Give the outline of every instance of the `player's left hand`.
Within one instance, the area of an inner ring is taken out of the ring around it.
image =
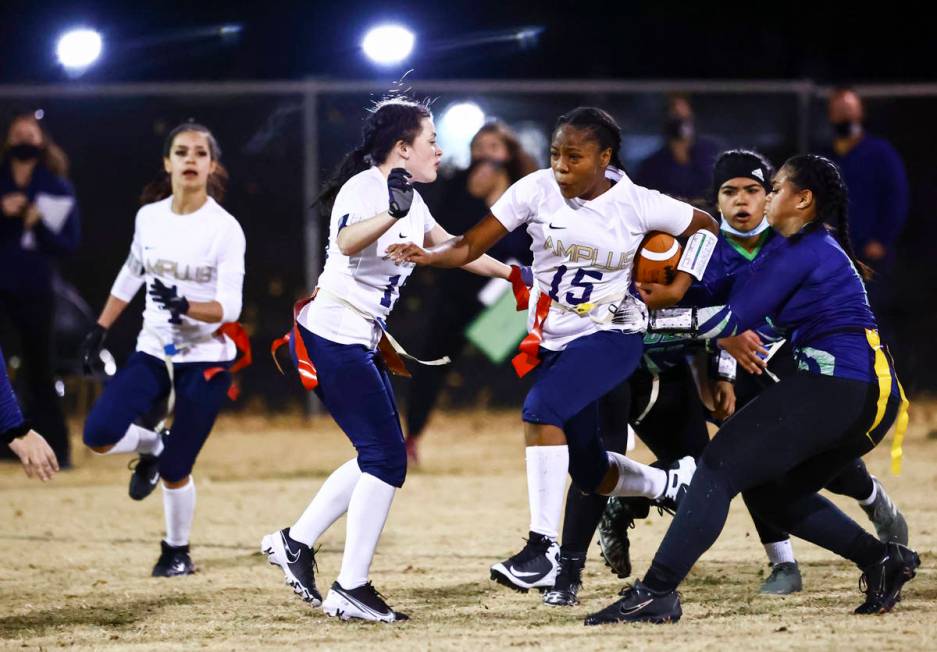
[[[422,266],[431,265],[434,258],[432,253],[414,243],[396,243],[389,245],[385,252],[385,256],[391,260],[396,264],[411,263]]]
[[[767,364],[762,356],[767,356],[768,351],[763,345],[761,339],[755,332],[748,330],[738,335],[717,340],[718,346],[730,354],[742,367],[746,371],[755,375],[760,375]]]
[[[15,439],[9,444],[10,448],[19,458],[28,477],[37,477],[44,482],[52,478],[55,473],[59,471],[59,466],[55,454],[45,439],[34,430],[30,430],[26,435]]]
[[[162,309],[167,310],[171,313],[168,323],[178,324],[182,324],[181,315],[187,314],[189,310],[189,302],[185,297],[178,294],[178,289],[176,285],[170,287],[165,285],[157,278],[155,278],[149,288],[149,294],[153,299]]]
[[[734,414],[736,405],[736,396],[734,390],[734,386],[730,381],[720,380],[714,383],[713,394],[714,404],[713,417],[719,421],[723,421]]]

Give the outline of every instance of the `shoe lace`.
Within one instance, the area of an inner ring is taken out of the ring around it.
[[[361,587],[368,592],[386,608],[390,609],[389,605],[387,604],[385,596],[378,591],[373,585],[372,581],[369,581]]]
[[[316,556],[321,548],[321,544],[315,548],[311,549],[312,557],[312,568],[315,573],[318,573],[318,568],[316,558]]]

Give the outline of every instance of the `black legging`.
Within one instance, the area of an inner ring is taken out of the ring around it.
[[[869,452],[884,436],[896,416],[901,401],[894,391],[888,396],[883,417],[876,423],[880,387],[872,383],[799,372],[770,387],[726,422],[704,452],[690,486],[646,576],[645,583],[653,590],[666,591],[675,589],[703,553],[716,541],[725,523],[732,497],[743,492],[756,514],[774,526],[827,549],[862,566],[870,565],[885,555],[885,546],[817,492],[854,460]]]
[[[660,461],[667,463],[688,455],[698,458],[709,441],[703,410],[694,382],[685,364],[665,371],[657,379],[657,389],[653,404],[650,404],[655,377],[644,369],[637,370],[630,378],[604,397],[600,405],[601,428],[607,450],[625,454],[627,442],[627,424],[645,416],[637,425],[637,433]],[[599,523],[608,500],[607,496],[583,493],[577,486],[571,484],[567,497],[562,537],[563,553],[580,554],[585,553]]]

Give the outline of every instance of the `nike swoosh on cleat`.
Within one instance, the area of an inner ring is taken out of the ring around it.
[[[621,612],[624,615],[628,615],[636,613],[644,608],[653,602],[653,599],[649,599],[628,609],[622,609]]]
[[[527,572],[517,571],[513,566],[508,568],[510,572],[517,577],[529,577],[541,575],[543,574],[539,572]]]
[[[290,548],[286,540],[283,539],[284,550],[286,554],[288,563],[291,564],[296,563],[299,559],[302,551],[293,552]],[[282,539],[282,533],[281,536]]]

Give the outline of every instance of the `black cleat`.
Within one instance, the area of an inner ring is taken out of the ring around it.
[[[525,593],[532,588],[546,590],[554,585],[559,565],[559,546],[554,539],[531,531],[526,545],[520,552],[504,561],[494,564],[491,568],[491,579],[509,588]]]
[[[266,556],[270,564],[279,566],[284,573],[285,581],[302,600],[309,603],[314,607],[322,605],[322,597],[316,587],[315,578],[316,564],[314,551],[308,546],[289,537],[289,528],[285,528],[279,531],[264,536],[261,543],[261,550]]]
[[[884,543],[895,542],[907,546],[909,538],[907,522],[901,512],[887,494],[878,478],[872,477],[873,482],[876,488],[876,497],[870,505],[860,505],[873,523],[880,541]]]
[[[134,500],[141,501],[151,494],[157,485],[159,480],[159,473],[158,469],[159,457],[154,455],[146,454],[141,454],[136,458],[131,460],[128,466],[133,472],[130,479],[129,488],[129,496]]]
[[[546,591],[543,600],[545,604],[555,606],[574,606],[579,604],[578,593],[582,585],[582,573],[585,563],[586,557],[585,553],[561,553],[559,561],[559,567],[553,587]]]
[[[916,576],[916,570],[920,565],[919,555],[914,551],[899,543],[888,543],[886,556],[879,562],[863,569],[859,584],[860,590],[866,594],[866,601],[853,611],[857,614],[881,614],[891,611],[899,600],[902,586]]]
[[[674,462],[666,469],[667,479],[664,494],[654,501],[662,510],[675,514],[683,498],[686,494],[696,469],[696,462],[692,456],[685,456]]]
[[[586,617],[584,625],[595,625],[624,622],[646,622],[657,623],[678,622],[682,615],[679,595],[675,590],[660,594],[654,593],[639,581],[636,581],[633,586],[627,586],[621,592],[622,598],[604,609]]]
[[[630,556],[630,542],[628,536],[628,529],[633,528],[635,519],[647,517],[651,503],[649,499],[640,497],[611,497],[608,501],[598,527],[599,543],[602,557],[608,567],[620,578],[624,579],[631,575],[632,567]]]
[[[409,620],[409,616],[403,613],[397,612],[387,605],[383,597],[373,586],[371,582],[352,589],[345,589],[336,581],[332,585],[322,605],[323,611],[329,616],[337,617],[345,621],[353,619],[388,623]]]
[[[161,554],[152,572],[152,577],[171,577],[194,574],[196,570],[189,553],[189,545],[179,546],[172,546],[161,540]]]

